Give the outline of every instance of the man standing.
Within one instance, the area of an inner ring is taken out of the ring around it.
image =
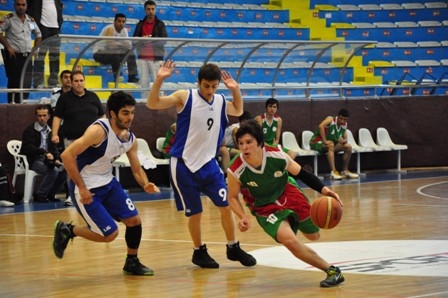
[[[54,117],[52,125],[52,140],[55,144],[60,142],[58,133],[62,120],[64,120],[64,143],[65,149],[76,139],[82,136],[89,125],[99,118],[105,116],[101,102],[97,95],[93,92],[85,89],[85,79],[84,74],[80,71],[72,71],[71,78],[72,89],[68,92],[62,94],[57,102],[54,113]]]
[[[66,181],[66,172],[61,168],[60,154],[57,145],[51,142],[50,137],[51,129],[47,124],[50,117],[50,113],[48,105],[41,105],[36,108],[36,113],[37,121],[27,127],[23,133],[22,140],[22,144],[20,153],[26,155],[28,161],[30,165],[30,169],[44,176],[33,200],[36,202],[44,202],[55,201],[55,196],[58,191]]]
[[[94,60],[102,64],[111,65],[114,78],[116,82],[120,65],[126,55],[131,50],[131,45],[129,41],[119,40],[102,40],[97,43],[95,47],[93,56]],[[104,27],[99,36],[128,37],[128,32],[125,28],[126,20],[126,15],[119,13],[115,15],[114,23]],[[128,83],[136,83],[140,80],[137,77],[137,70],[136,59],[134,53],[132,53],[127,57],[128,77]]]
[[[157,186],[150,182],[138,159],[138,143],[130,128],[134,117],[136,100],[130,95],[120,91],[109,96],[107,104],[110,119],[99,119],[89,126],[85,133],[63,152],[62,158],[71,180],[69,186],[77,210],[86,222],[87,226],[78,226],[60,221],[55,222],[53,249],[56,256],[62,258],[67,245],[70,240],[77,236],[96,242],[111,242],[119,235],[118,227],[115,221],[120,221],[126,226],[125,239],[127,247],[127,256],[123,270],[123,274],[149,276],[154,275],[153,270],[141,264],[137,256],[142,234],[142,222],[137,209],[120,184],[112,174],[112,163],[117,157],[126,152],[134,177],[141,187],[148,193],[160,192]]]
[[[34,35],[34,47],[38,46],[41,41],[41,32],[34,19],[26,14],[27,5],[26,0],[14,0],[14,7],[15,11],[5,16],[0,21],[0,42],[5,48],[1,50],[4,62],[6,75],[8,78],[7,88],[20,88],[21,73],[25,65],[25,62],[33,49],[32,40],[32,35]],[[23,88],[31,88],[32,64],[30,60],[26,66],[25,74],[23,84]],[[21,101],[19,93],[12,92],[8,94],[8,103],[20,103]],[[23,98],[28,99],[28,93],[23,93]]]
[[[55,88],[52,93],[50,99],[50,104],[52,109],[54,110],[56,106],[56,104],[61,94],[65,93],[71,90],[71,73],[73,73],[69,70],[63,70],[60,74],[60,79],[61,87],[59,88]]]
[[[140,84],[142,88],[150,88],[150,76],[154,80],[162,62],[164,54],[164,43],[160,41],[155,42],[151,41],[147,41],[141,47],[137,49],[138,55],[137,63],[140,76]],[[136,37],[144,37],[148,38],[157,37],[167,38],[167,33],[165,23],[157,18],[156,13],[156,2],[149,0],[144,3],[144,6],[146,17],[137,23],[133,36]],[[142,97],[147,98],[149,93],[147,92],[142,92]]]
[[[339,112],[337,117],[328,116],[321,122],[310,140],[310,148],[319,152],[322,153],[326,152],[331,171],[330,178],[337,180],[345,178],[350,178],[355,179],[359,178],[359,175],[351,172],[348,169],[349,164],[352,152],[352,148],[350,144],[348,144],[346,131],[347,127],[347,123],[349,116],[349,112],[345,109],[341,109]],[[338,152],[343,150],[343,161],[342,172],[340,173],[336,170],[335,163],[335,152]]]
[[[42,41],[61,33],[61,28],[63,20],[62,10],[63,8],[63,3],[59,0],[28,0],[28,8],[27,13],[34,18],[42,34]],[[50,75],[48,81],[48,87],[54,87],[58,84],[59,64],[60,39],[58,38],[48,43],[43,43],[39,50],[37,58],[34,63],[34,88],[42,88],[45,86],[44,77],[44,61],[48,51],[49,54],[49,69]]]
[[[188,227],[194,248],[192,262],[203,268],[218,268],[219,264],[208,254],[206,245],[202,243],[201,234],[201,223],[202,211],[201,194],[207,195],[219,209],[221,216],[221,221],[227,240],[227,259],[234,261],[238,261],[245,266],[252,266],[256,264],[255,258],[241,249],[239,243],[236,239],[234,218],[227,199],[227,188],[223,174],[215,158],[223,139],[225,128],[228,122],[227,115],[240,116],[243,111],[243,102],[238,83],[227,72],[221,71],[216,64],[206,64],[201,67],[198,74],[198,88],[189,90],[179,90],[167,96],[160,96],[160,89],[164,81],[173,73],[175,65],[173,61],[168,60],[163,63],[152,86],[147,102],[147,107],[151,109],[164,109],[176,107],[178,115],[175,141],[170,150],[170,176],[175,194],[176,205],[179,212],[183,210],[188,218]],[[232,93],[233,101],[227,101],[223,95],[215,94],[221,80]]]

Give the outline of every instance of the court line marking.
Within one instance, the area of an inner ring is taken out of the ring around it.
[[[436,185],[448,183],[448,181],[444,181],[440,182],[429,184],[422,186],[421,187],[417,189],[417,193],[421,195],[433,198],[445,200],[448,200],[448,198],[435,196],[427,194],[423,192],[423,189],[429,187]]]

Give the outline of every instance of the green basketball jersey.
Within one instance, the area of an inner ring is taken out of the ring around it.
[[[273,203],[279,198],[284,191],[289,177],[286,169],[287,165],[287,161],[283,154],[283,152],[276,147],[265,146],[263,149],[263,161],[260,169],[255,169],[245,162],[243,158],[239,155],[234,159],[229,167],[230,172],[242,183],[241,190],[248,198],[251,204],[257,207]]]
[[[266,144],[272,145],[274,142],[276,135],[276,134],[278,127],[278,121],[279,117],[275,114],[272,120],[272,123],[269,124],[267,119],[266,117],[266,113],[261,114],[262,123],[262,127]]]

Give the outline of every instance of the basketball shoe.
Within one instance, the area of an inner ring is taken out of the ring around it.
[[[127,275],[135,275],[146,276],[150,276],[154,275],[154,271],[140,263],[139,259],[136,257],[127,257],[123,269],[123,273]]]
[[[349,171],[342,171],[341,174],[342,177],[346,178],[355,179],[359,178],[359,175],[355,173],[353,173]]]
[[[63,258],[64,252],[67,246],[68,242],[74,238],[74,236],[72,232],[73,225],[70,223],[66,223],[60,220],[56,221],[54,226],[54,230],[53,249],[56,256],[57,257],[61,259]]]
[[[242,265],[247,266],[252,266],[256,265],[256,259],[251,255],[247,253],[243,250],[240,247],[240,245],[238,241],[237,243],[236,243],[232,245],[226,245],[227,249],[227,258],[232,261],[239,261]]]
[[[330,266],[326,271],[327,275],[326,279],[320,282],[320,286],[323,287],[332,287],[337,285],[345,281],[345,279],[341,272],[339,268],[334,266]]]
[[[343,178],[337,170],[333,170],[335,171],[331,171],[330,178],[334,180],[341,180]]]
[[[209,255],[205,244],[204,244],[199,247],[199,249],[194,249],[193,257],[192,258],[192,262],[196,265],[202,268],[219,268],[219,264],[212,258]]]

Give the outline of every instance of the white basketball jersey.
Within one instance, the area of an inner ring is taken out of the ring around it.
[[[193,89],[189,91],[188,98],[182,110],[178,113],[176,137],[173,145],[170,151],[171,156],[183,159],[190,171],[194,173],[216,156],[224,136],[224,131],[228,121],[226,110],[226,100],[223,94],[215,94],[213,99],[210,103],[199,94],[198,89]]]
[[[113,131],[111,127],[108,119],[98,119],[91,125],[101,125],[106,133],[105,139],[98,145],[94,147],[92,146],[87,149],[78,156],[77,159],[78,168],[85,183],[87,188],[90,189],[106,185],[113,179],[112,169],[112,162],[122,154],[130,150],[135,140],[133,133],[130,133],[129,139],[125,141],[120,140]]]

